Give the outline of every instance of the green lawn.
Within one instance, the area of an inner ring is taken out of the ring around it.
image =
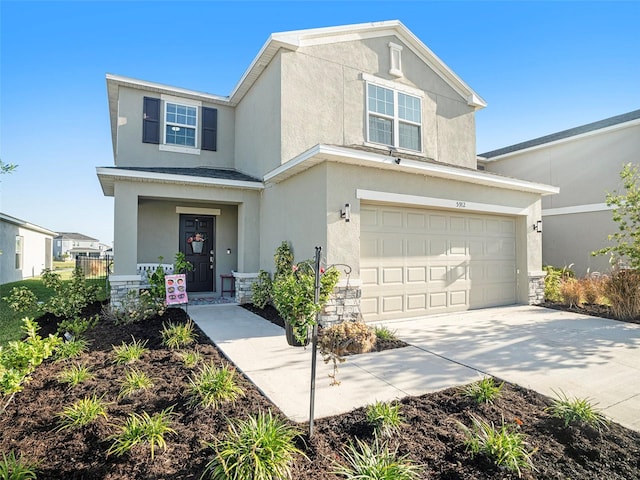
[[[43,303],[49,300],[54,293],[53,290],[45,288],[39,276],[31,279],[0,285],[0,346],[6,345],[10,340],[20,340],[22,336],[20,328],[22,324],[21,320],[25,317],[37,318],[45,312],[41,309],[25,312],[16,312],[9,308],[4,298],[10,295],[12,288],[25,286],[35,293],[39,301]],[[96,282],[102,289],[98,296],[101,301],[106,298],[105,282],[104,278],[99,280],[87,280],[87,282]],[[66,281],[71,278],[71,272],[60,272],[62,280]]]

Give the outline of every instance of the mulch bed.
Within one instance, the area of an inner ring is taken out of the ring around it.
[[[170,308],[165,315],[137,324],[118,326],[104,320],[88,333],[93,346],[77,361],[93,369],[96,378],[70,390],[56,381],[56,376],[65,366],[64,362],[47,361],[36,370],[32,379],[0,415],[0,452],[14,451],[38,462],[38,479],[199,479],[213,452],[206,444],[226,433],[228,418],[245,418],[250,414],[270,410],[279,417],[282,413],[244,377],[239,374],[239,382],[246,395],[234,404],[226,404],[217,410],[194,409],[186,405],[185,388],[192,371],[183,365],[177,352],[162,347],[160,332],[165,321],[184,322],[188,318],[183,310]],[[516,475],[495,467],[482,456],[473,457],[465,450],[459,422],[469,426],[471,414],[499,425],[503,419],[526,436],[536,470],[522,473],[525,479],[640,479],[640,434],[614,424],[601,433],[587,427],[564,428],[545,411],[550,399],[531,391],[505,382],[502,395],[493,405],[477,405],[453,388],[430,394],[399,400],[406,424],[390,442],[390,446],[424,467],[424,479],[516,479]],[[299,424],[301,435],[298,443],[308,458],[298,457],[293,467],[293,478],[297,480],[336,480],[333,462],[343,462],[342,451],[355,437],[371,442],[373,430],[366,424],[364,408],[360,408],[343,415],[316,420],[314,438],[308,439],[306,424]],[[111,443],[107,440],[132,412],[158,412],[174,405],[173,427],[177,434],[167,437],[167,450],[156,449],[155,459],[151,459],[148,449],[137,447],[122,457],[105,455]],[[139,340],[148,340],[149,351],[134,366],[154,378],[154,387],[145,393],[118,401],[118,383],[126,367],[114,365],[111,356],[112,346],[131,341],[132,336]],[[94,393],[108,401],[108,419],[77,430],[56,431],[56,414],[78,399]],[[206,360],[219,365],[227,361],[199,330],[197,348]],[[43,330],[55,329],[55,318],[42,318]]]

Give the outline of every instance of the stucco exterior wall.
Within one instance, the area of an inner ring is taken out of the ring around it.
[[[217,151],[200,150],[199,154],[187,154],[160,150],[158,144],[142,143],[143,107],[143,100],[145,96],[159,98],[161,94],[119,86],[118,117],[118,141],[115,159],[115,165],[121,167],[129,166],[142,167],[196,167],[201,166],[221,168],[233,168],[234,162],[235,110],[229,106],[207,103],[201,103],[204,106],[218,109],[217,132]],[[199,110],[197,139],[199,144],[201,137],[201,114]],[[164,113],[164,102],[161,102],[161,118]],[[163,138],[163,123],[161,119],[161,139]]]
[[[260,254],[259,236],[260,224],[260,193],[256,191],[225,188],[171,185],[121,181],[116,183],[116,213],[114,251],[115,275],[134,275],[137,263],[158,263],[158,256],[163,255],[166,263],[172,263],[174,255],[178,251],[179,215],[176,211],[176,206],[191,206],[221,210],[216,229],[217,273],[234,270],[254,272],[258,270]],[[227,247],[232,249],[232,255],[225,254]]]
[[[51,261],[52,257],[52,247],[53,235],[48,235],[19,226],[8,222],[0,221],[0,250],[3,252],[0,255],[0,284],[13,282],[32,277],[39,276],[43,269],[52,267]],[[16,236],[23,236],[23,245],[22,268],[16,270]],[[51,239],[51,243],[47,245],[46,238]],[[47,258],[47,247],[50,249]]]
[[[403,77],[399,78],[389,75],[389,42],[402,43],[395,37],[380,38],[299,48],[296,52],[287,51],[281,55],[282,69],[282,162],[286,161],[318,143],[345,145],[361,145],[366,143],[366,81],[361,77],[363,73],[423,91],[422,104],[422,155],[444,163],[475,168],[475,124],[473,108],[405,45],[402,53]]]
[[[274,268],[273,256],[276,248],[284,241],[288,241],[293,249],[296,261],[313,258],[316,246],[323,246],[323,255],[327,257],[327,193],[326,184],[327,180],[326,165],[320,164],[280,183],[268,185],[263,192],[261,220],[263,224],[260,237],[261,253],[260,268],[272,272]]]
[[[258,178],[279,165],[281,156],[281,110],[282,98],[280,74],[281,59],[278,53],[236,107],[235,120],[235,168],[242,172]]]
[[[580,207],[589,208],[594,205],[606,203],[606,193],[622,189],[619,173],[625,163],[637,163],[640,150],[640,125],[627,127],[593,134],[539,147],[533,150],[512,154],[500,160],[487,162],[486,170],[509,176],[560,187],[560,194],[545,197],[542,201],[543,233],[543,263],[560,267],[571,264],[578,275],[583,275],[590,271],[607,272],[610,268],[608,257],[592,257],[591,252],[608,245],[607,235],[616,231],[617,227],[613,222],[611,210],[599,211],[557,214],[551,209]]]

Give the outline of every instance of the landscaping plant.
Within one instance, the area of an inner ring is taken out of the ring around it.
[[[81,399],[69,406],[64,408],[58,415],[59,419],[58,424],[58,430],[83,427],[91,423],[100,417],[107,419],[106,404],[100,396],[100,398],[95,395]]]
[[[26,461],[22,455],[17,458],[13,450],[8,453],[9,454],[2,453],[2,459],[0,462],[0,479],[5,480],[36,480],[36,473],[37,463]]]
[[[608,420],[588,399],[575,397],[571,399],[561,391],[556,393],[557,398],[553,400],[552,405],[546,409],[553,417],[561,419],[565,428],[573,424],[579,424],[587,425],[598,430],[608,427]]]
[[[186,368],[194,368],[201,361],[202,357],[199,351],[195,350],[191,350],[189,351],[185,351],[180,353],[180,355],[184,364]]]
[[[67,384],[71,387],[76,386],[94,377],[94,375],[87,366],[79,364],[73,364],[58,374],[57,379],[59,383]]]
[[[113,346],[114,363],[119,364],[130,364],[140,359],[142,355],[148,351],[146,347],[148,340],[142,341],[137,341],[132,335],[132,342],[128,344],[124,342],[119,346]]]
[[[150,448],[151,459],[154,458],[155,447],[157,446],[166,450],[166,444],[165,435],[171,434],[175,434],[175,430],[171,426],[171,417],[174,415],[172,406],[160,412],[150,416],[145,410],[141,414],[133,413],[128,417],[124,425],[120,426],[120,432],[111,436],[108,440],[113,442],[107,452],[107,455],[115,454],[117,456],[121,456],[131,450],[134,446],[142,444],[148,444]]]
[[[484,403],[492,404],[494,400],[499,397],[504,384],[503,382],[497,385],[492,377],[485,377],[482,379],[463,387],[462,391],[465,396],[473,399],[477,404]]]
[[[273,283],[270,274],[264,270],[260,270],[256,281],[252,285],[252,302],[257,308],[264,309],[267,304],[271,302],[273,294]]]
[[[169,322],[165,325],[164,323],[161,333],[163,340],[162,344],[171,349],[177,349],[188,346],[194,343],[197,336],[194,330],[195,326],[192,320],[190,318],[186,323],[176,324]]]
[[[397,340],[396,331],[392,330],[387,327],[383,325],[378,325],[374,327],[374,332],[377,340],[388,341],[392,341]]]
[[[249,416],[246,420],[230,420],[227,435],[213,443],[208,444],[214,451],[214,458],[207,464],[205,472],[202,478],[209,478],[213,480],[241,480],[250,479],[254,480],[291,479],[291,464],[296,455],[305,455],[302,451],[295,446],[295,439],[300,433],[295,427],[284,421],[274,417],[270,411],[266,414],[260,412],[256,415]]]
[[[83,353],[87,351],[89,346],[89,342],[82,338],[75,338],[69,341],[64,341],[59,344],[56,350],[55,355],[56,360],[64,360],[72,358],[77,358]]]
[[[134,368],[126,370],[125,377],[120,381],[120,390],[117,398],[120,399],[141,391],[146,390],[153,387],[153,380],[144,372]]]
[[[56,316],[65,319],[74,319],[80,316],[83,309],[90,304],[97,300],[99,289],[97,285],[88,283],[81,268],[76,266],[73,273],[72,278],[69,282],[61,281],[59,275],[47,269],[43,270],[42,279],[45,285],[55,291],[56,295],[52,296],[45,305],[44,309]]]
[[[333,373],[328,376],[333,379],[331,385],[341,384],[336,378],[339,363],[343,363],[345,360],[344,356],[350,354],[357,354],[369,352],[375,346],[376,336],[374,332],[366,323],[359,321],[352,322],[347,321],[324,328],[319,332],[317,345],[325,363],[333,362]]]
[[[189,381],[189,385],[187,389],[190,399],[189,403],[193,406],[199,406],[203,408],[218,408],[223,402],[235,402],[239,397],[244,395],[242,388],[238,385],[235,378],[236,370],[228,365],[224,365],[218,369],[212,362],[201,366],[199,372],[190,377]]]
[[[146,320],[155,316],[160,316],[164,314],[166,307],[164,297],[160,298],[155,297],[148,291],[143,291],[139,293],[137,291],[131,290],[122,298],[118,304],[112,304],[103,308],[102,315],[116,324],[125,324],[134,323]]]
[[[3,300],[5,300],[10,308],[16,312],[23,312],[35,309],[38,301],[37,296],[30,289],[25,286],[21,286],[12,288],[8,297],[3,297]]]
[[[498,428],[471,415],[472,425],[471,429],[459,423],[465,435],[464,445],[472,455],[483,454],[496,465],[505,468],[521,477],[523,470],[535,469],[531,458],[534,452],[527,449],[524,435],[502,421],[502,425]]]
[[[396,402],[392,403],[380,402],[379,401],[367,406],[365,411],[367,423],[374,428],[374,435],[389,438],[398,432],[404,423],[402,415],[400,411],[400,404]]]
[[[603,290],[604,294],[611,304],[611,309],[615,317],[622,320],[632,320],[640,317],[640,271],[632,270],[618,269],[613,271],[611,275],[603,281]]]
[[[346,461],[346,465],[336,463],[334,473],[350,480],[414,480],[422,478],[422,467],[411,462],[407,455],[398,456],[397,449],[391,450],[386,442],[381,442],[376,435],[372,447],[356,437],[355,443],[351,442],[348,447],[342,451]]]
[[[562,303],[566,305],[571,308],[580,306],[582,302],[582,286],[581,282],[574,278],[567,278],[560,281],[560,294],[562,301]]]

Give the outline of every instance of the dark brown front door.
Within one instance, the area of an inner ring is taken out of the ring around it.
[[[194,268],[191,272],[187,272],[187,292],[215,292],[215,217],[210,216],[186,215],[182,214],[180,218],[180,242],[179,249],[186,255],[186,260],[192,263]]]

